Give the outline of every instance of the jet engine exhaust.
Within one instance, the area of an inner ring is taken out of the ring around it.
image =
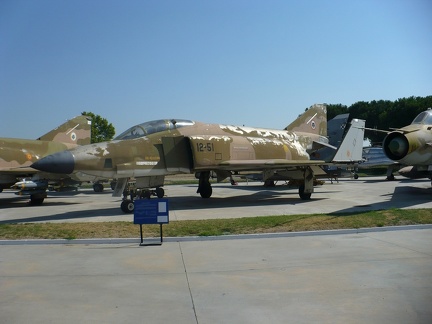
[[[404,134],[397,132],[392,132],[384,139],[383,146],[384,151],[386,156],[390,159],[395,160],[399,160],[403,158],[408,154],[409,148],[409,144],[408,140]]]

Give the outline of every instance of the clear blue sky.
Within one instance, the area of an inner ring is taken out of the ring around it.
[[[210,122],[282,129],[313,103],[352,104],[358,101],[393,100],[404,97],[432,95],[432,0],[315,0],[281,1],[225,0],[211,1],[117,0],[0,0],[0,137],[35,138],[84,111],[91,111],[113,122],[118,134],[130,126],[146,121],[164,118],[181,118]]]

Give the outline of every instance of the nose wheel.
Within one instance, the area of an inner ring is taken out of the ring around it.
[[[134,204],[133,200],[132,200],[126,199],[128,200],[123,200],[121,204],[121,210],[125,213],[133,213],[134,209]]]
[[[155,196],[159,198],[163,198],[165,194],[164,189],[160,187],[159,187],[154,190],[128,190],[123,193],[124,197],[120,207],[123,212],[126,213],[133,213],[134,211],[134,201],[137,199],[149,199],[153,196]],[[130,199],[126,197],[130,196]]]

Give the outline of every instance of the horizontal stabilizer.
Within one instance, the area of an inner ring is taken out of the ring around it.
[[[312,151],[316,151],[323,148],[329,148],[336,151],[337,149],[338,148],[334,146],[327,143],[321,142],[313,141],[312,146]]]

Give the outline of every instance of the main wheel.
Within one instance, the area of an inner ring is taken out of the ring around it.
[[[205,185],[203,185],[200,190],[200,194],[202,198],[210,198],[212,194],[212,188],[210,184],[208,185],[203,186]]]
[[[158,187],[157,189],[156,187],[155,193],[156,191],[156,196],[159,198],[163,198],[164,196],[164,189],[160,187]]]
[[[143,190],[141,193],[141,198],[147,199],[151,199],[151,196],[152,194],[150,190]]]
[[[125,213],[132,213],[134,210],[134,202],[131,200],[123,200],[121,204],[121,210]]]
[[[93,184],[94,193],[95,192],[103,192],[104,187],[103,186],[103,185],[99,183],[97,183]]]
[[[34,197],[32,194],[30,197],[30,205],[34,206],[38,206],[43,204],[44,198],[38,197]]]
[[[299,188],[299,195],[302,200],[309,200],[311,197],[311,193],[305,193],[305,189],[304,185],[301,185]]]
[[[204,198],[210,198],[212,194],[212,188],[209,180],[210,176],[210,171],[200,172],[199,184],[197,192],[200,193],[201,197]]]

